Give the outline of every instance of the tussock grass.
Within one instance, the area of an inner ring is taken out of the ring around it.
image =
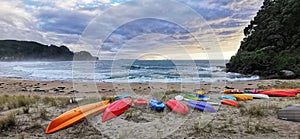
[[[153,96],[157,99],[161,101],[165,101],[168,100],[173,99],[175,98],[171,95],[178,94],[184,94],[188,92],[179,91],[175,90],[169,90],[165,92],[158,92],[153,94]]]
[[[68,104],[70,99],[65,97],[44,97],[43,99],[42,97],[42,102],[47,105],[56,106],[58,106]]]
[[[2,106],[1,109],[2,111],[6,106],[8,110],[9,109],[12,109],[21,107],[26,106],[30,106],[28,105],[35,104],[38,100],[36,98],[29,96],[19,95],[21,96],[16,96],[2,95],[4,96],[0,96],[0,106]]]
[[[41,108],[40,110],[39,108],[39,112],[40,118],[41,118],[45,120],[47,119],[47,113],[48,113],[46,109],[45,108]]]
[[[106,100],[110,100],[110,102],[113,102],[117,100],[113,97],[107,96],[102,96],[101,99],[102,101]],[[97,102],[96,100],[95,102]]]
[[[45,104],[46,105],[56,106],[65,105],[69,103],[69,98],[65,97],[49,97],[31,96],[19,95],[17,96],[4,95],[0,96],[0,110],[8,109],[12,109],[24,107],[23,110],[24,113],[28,113],[29,109],[30,106],[34,104],[41,103]]]
[[[36,122],[32,123],[32,125],[30,127],[30,129],[38,129],[42,128],[42,125],[40,123]]]
[[[2,119],[0,119],[0,130],[7,130],[12,127],[16,125],[16,121],[15,114],[13,113],[8,114],[6,117],[5,117]]]
[[[141,111],[136,109],[131,108],[125,112],[125,119],[129,120],[128,119],[136,118],[142,115],[142,112]]]
[[[246,115],[258,117],[262,117],[267,115],[272,112],[276,111],[280,108],[276,105],[269,104],[267,105],[259,105],[248,107],[240,108],[240,114],[242,115]]]

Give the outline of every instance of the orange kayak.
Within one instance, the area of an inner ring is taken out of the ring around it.
[[[243,96],[247,98],[247,100],[253,100],[253,96],[245,94],[231,94],[236,97],[237,96]]]
[[[233,96],[239,101],[247,101],[249,99],[245,96],[237,95],[231,95]]]
[[[238,102],[233,100],[228,99],[224,99],[220,101],[222,102],[221,103],[225,105],[237,107],[238,106]]]
[[[81,121],[87,117],[91,115],[97,114],[103,112],[109,104],[109,100],[107,100],[105,101],[99,102],[85,105],[75,108],[64,113],[59,116],[50,122],[45,132],[47,134],[49,134],[57,131],[70,126]]]

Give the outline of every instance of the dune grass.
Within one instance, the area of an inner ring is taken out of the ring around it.
[[[278,110],[279,109],[280,109],[277,105],[269,104],[265,105],[261,104],[262,105],[257,105],[249,107],[240,107],[240,114],[244,116],[245,115],[247,115],[257,117],[263,117],[268,115],[268,114]]]
[[[7,130],[16,125],[16,121],[15,114],[13,113],[8,114],[6,117],[5,117],[1,119],[0,120],[0,130]]]
[[[29,111],[29,107],[34,104],[41,103],[45,104],[46,105],[56,106],[68,104],[69,102],[69,98],[65,97],[47,97],[33,96],[17,95],[19,96],[12,95],[14,96],[7,95],[4,95],[0,96],[0,110],[9,109],[7,110],[24,107],[26,108],[23,108],[24,113],[26,113]]]

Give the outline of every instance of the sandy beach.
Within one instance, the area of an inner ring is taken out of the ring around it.
[[[185,116],[176,115],[167,109],[163,112],[158,112],[151,110],[147,107],[139,107],[133,106],[126,112],[120,116],[102,124],[101,119],[102,114],[93,116],[81,122],[63,130],[48,135],[44,133],[50,121],[61,114],[71,109],[92,101],[102,100],[101,99],[106,96],[122,94],[129,94],[134,98],[145,98],[149,99],[153,97],[166,101],[179,94],[184,94],[184,92],[194,93],[198,91],[204,91],[212,102],[219,102],[218,96],[222,95],[221,91],[228,87],[244,90],[264,87],[271,88],[275,85],[286,83],[300,83],[300,80],[262,80],[242,82],[212,83],[187,83],[183,84],[177,83],[95,83],[80,82],[78,83],[59,81],[32,81],[16,79],[0,79],[0,95],[2,99],[18,96],[23,96],[29,98],[35,98],[33,103],[26,105],[9,108],[7,103],[1,107],[0,116],[4,120],[11,112],[14,116],[15,123],[6,128],[3,125],[0,134],[0,138],[106,138],[242,138],[300,138],[300,124],[296,122],[285,121],[278,119],[276,113],[280,108],[300,104],[299,96],[288,98],[271,98],[268,100],[256,99],[251,101],[239,102],[240,106],[238,108],[226,106],[215,106],[218,112],[212,113],[202,112],[190,109],[189,113]],[[91,101],[85,101],[70,104],[69,99],[74,97],[79,98],[84,98]]]

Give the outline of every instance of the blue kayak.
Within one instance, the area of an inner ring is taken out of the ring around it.
[[[116,101],[117,100],[130,97],[130,95],[129,94],[125,94],[123,95],[119,95],[115,96]]]
[[[164,103],[157,100],[153,98],[151,100],[150,98],[149,105],[150,103],[150,108],[153,109],[160,111],[164,110],[165,106],[165,104]]]
[[[199,110],[202,111],[213,112],[211,113],[215,112],[216,112],[216,111],[213,106],[212,106],[209,104],[205,102],[199,101],[188,101],[188,106],[189,106],[191,107]]]
[[[208,101],[209,99],[209,98],[205,96],[200,94],[196,94],[197,97],[203,99],[201,100]]]
[[[237,99],[235,97],[227,95],[222,95],[224,96],[220,96],[219,99],[224,100],[222,99],[227,99],[237,101]]]

